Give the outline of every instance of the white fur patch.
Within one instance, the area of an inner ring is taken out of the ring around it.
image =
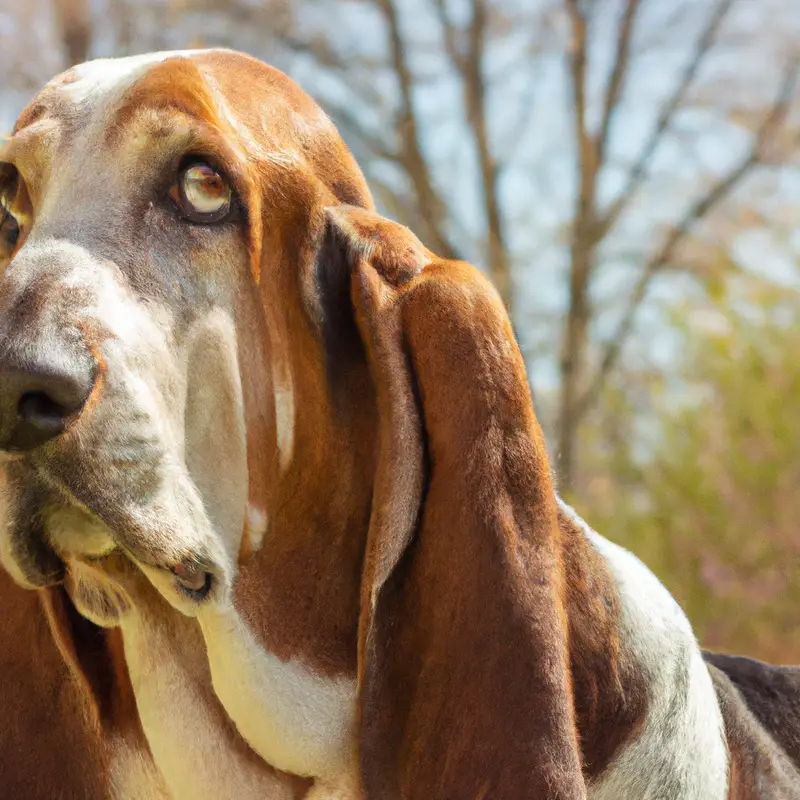
[[[351,678],[324,678],[296,661],[283,661],[261,648],[233,607],[219,608],[209,604],[198,613],[206,644],[215,692],[242,735],[262,758],[279,769],[302,776],[320,778],[328,786],[341,786],[354,769],[355,755],[356,680]]]
[[[248,504],[246,514],[248,542],[252,552],[257,552],[261,547],[268,528],[268,518],[266,513],[261,509],[251,504]]]
[[[634,555],[596,533],[566,503],[560,502],[561,507],[577,522],[593,546],[605,559],[615,580],[621,606],[620,623],[621,644],[645,673],[650,690],[646,724],[641,733],[622,750],[600,778],[588,787],[588,799],[594,800],[726,800],[728,793],[728,756],[722,719],[715,690],[689,621],[674,599],[651,571]]]
[[[198,630],[192,638],[193,621],[174,618],[178,627],[171,631],[163,616],[151,619],[137,611],[123,621],[122,627],[126,658],[143,727],[157,766],[163,775],[174,800],[195,800],[199,798],[234,798],[238,800],[289,800],[293,795],[280,779],[250,755],[242,744],[236,745],[233,740],[235,736],[213,694],[202,658],[202,641]],[[187,646],[191,653],[198,652],[200,659],[186,653]]]
[[[196,50],[184,50],[182,51],[164,51],[120,58],[91,60],[77,66],[73,69],[78,80],[62,85],[60,91],[75,103],[82,104],[88,101],[100,101],[111,93],[116,93],[130,86],[153,65],[173,57],[187,57],[202,51]]]
[[[294,442],[294,419],[295,409],[293,388],[291,382],[287,382],[282,385],[277,385],[275,391],[275,403],[278,447],[281,469],[285,470],[292,461]]]
[[[201,497],[215,536],[222,541],[230,566],[236,563],[240,549],[248,497],[248,475],[246,449],[246,429],[235,325],[229,314],[218,307],[196,323],[187,338],[187,363],[184,369],[188,377],[184,425],[184,452],[186,467]]]

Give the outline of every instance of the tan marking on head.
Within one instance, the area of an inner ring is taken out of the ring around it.
[[[180,114],[193,119],[219,125],[219,118],[207,82],[192,59],[184,57],[171,57],[151,65],[133,80],[127,89],[106,128],[106,135],[109,145],[119,141],[121,134],[126,130],[132,119],[146,111],[166,111],[172,114]]]
[[[47,85],[46,89],[57,88],[61,90],[61,94],[76,104],[80,105],[93,102],[101,104],[111,96],[118,94],[154,65],[169,59],[189,57],[194,51],[162,51],[123,58],[109,59],[97,59],[75,66],[66,73],[58,76]]]

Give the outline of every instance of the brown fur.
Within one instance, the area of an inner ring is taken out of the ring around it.
[[[361,727],[359,749],[364,786],[368,797],[447,798],[585,797],[571,697],[559,529],[541,433],[531,410],[524,368],[499,299],[475,269],[463,263],[434,261],[422,270],[421,249],[407,230],[370,219],[363,211],[340,211],[334,216],[353,256],[353,297],[377,392],[381,427],[378,468],[364,577],[360,650]],[[411,258],[380,260],[385,252],[405,254]],[[380,242],[370,248],[365,226]]]
[[[708,665],[723,715],[730,756],[730,800],[794,800],[800,797],[800,773],[785,752],[755,717],[739,691],[727,676],[713,665]]]
[[[704,652],[704,656],[707,662],[726,675],[744,700],[753,716],[784,750],[796,767],[800,770],[800,667],[772,665],[748,658],[717,653]]]
[[[301,657],[328,675],[354,671],[361,553],[368,509],[371,464],[369,380],[365,364],[332,358],[320,333],[330,323],[318,297],[315,232],[323,232],[322,204],[351,201],[373,206],[361,173],[329,120],[306,94],[280,72],[239,54],[216,52],[197,56],[193,63],[212,75],[226,106],[235,110],[236,122],[266,151],[290,156],[288,163],[275,163],[254,152],[251,176],[258,188],[248,207],[248,248],[257,258],[251,271],[260,284],[242,298],[240,326],[252,334],[239,340],[241,364],[264,366],[243,371],[247,420],[251,504],[267,512],[270,531],[258,553],[244,543],[244,558],[235,588],[237,604],[263,645],[284,658]],[[295,407],[301,410],[292,460],[285,471],[279,466],[274,425],[273,374],[284,371],[293,384]],[[160,65],[166,78],[149,70],[135,91],[148,104],[175,104],[175,97],[199,92],[190,70],[173,69],[173,60]],[[221,117],[217,99],[201,102],[208,122],[225,131],[231,124]],[[360,404],[340,402],[345,383],[348,397],[359,396]],[[319,503],[318,497],[335,498],[329,503]]]
[[[15,627],[9,623],[10,641],[2,654],[8,658],[1,666],[6,686],[26,687],[6,707],[10,722],[7,731],[21,737],[0,742],[0,755],[4,763],[13,761],[15,749],[23,743],[31,757],[18,762],[20,770],[3,768],[0,795],[38,798],[59,796],[53,787],[63,788],[63,797],[105,797],[109,757],[103,747],[104,736],[135,729],[142,756],[150,757],[131,701],[131,691],[117,631],[105,632],[79,617],[61,589],[47,590],[45,615],[33,595],[8,584],[9,591],[25,599],[25,620]],[[237,174],[235,149],[226,145],[236,140],[195,65],[184,59],[171,59],[164,69],[154,68],[131,87],[112,127],[120,145],[126,126],[136,125],[138,114],[147,108],[165,112],[164,122],[174,121],[176,111],[204,124],[204,140],[223,160],[246,200],[256,178],[259,190],[250,210],[261,214],[259,203],[269,174],[263,169]],[[54,88],[66,81],[57,81],[44,91],[16,125],[18,135],[5,157],[25,167],[26,186],[31,186],[34,198],[40,197],[48,180],[48,172],[37,168],[56,152],[69,154],[69,138],[81,129],[82,113],[63,104]],[[197,59],[204,69],[217,71],[228,99],[238,95],[242,108],[247,109],[257,132],[264,109],[285,101],[298,112],[298,125],[304,108],[318,114],[316,106],[281,74],[239,55],[212,53]],[[251,478],[254,498],[263,506],[265,485],[272,485],[270,429],[269,384],[253,369],[243,379],[248,415]],[[254,336],[241,342],[243,363],[265,363],[271,346],[280,354],[276,336],[288,336],[281,325],[270,342],[266,340],[264,312],[255,286],[251,295],[242,298],[240,312],[244,323]],[[261,239],[259,224],[250,224],[248,248],[259,255],[254,277],[259,277],[261,248],[277,241],[283,225],[270,229],[268,244]],[[323,158],[330,158],[332,179],[348,166],[344,148],[329,123],[332,145]],[[41,629],[41,668],[30,667],[37,656],[36,647],[27,652],[20,631],[29,626]],[[43,714],[53,714],[52,695],[57,676],[64,699],[56,702],[57,721],[47,735],[36,735]],[[319,606],[327,614],[339,614],[346,575],[331,584],[330,601]],[[50,115],[61,126],[59,136],[24,130]],[[40,778],[27,773],[37,764],[43,787],[38,795],[38,783],[31,783],[30,791],[17,791],[17,787]],[[287,593],[280,598],[288,614],[298,599]],[[300,796],[308,782],[288,780]],[[341,197],[358,197],[359,187],[346,188]],[[317,637],[305,626],[300,632],[308,642]],[[330,658],[338,666],[346,657],[340,650]],[[307,168],[306,179],[316,187],[318,180]],[[294,253],[286,252],[287,277]],[[351,614],[357,617],[357,586]],[[333,190],[325,200],[336,201]],[[59,747],[60,738],[71,746]],[[363,197],[368,203],[369,195],[363,187]],[[14,680],[18,673],[29,680]],[[8,600],[9,608],[19,600]],[[3,590],[8,580],[3,573]]]
[[[0,569],[0,603],[4,611],[0,634],[0,706],[3,710],[3,723],[0,729],[0,797],[29,800],[51,800],[56,797],[72,800],[110,798],[109,780],[114,752],[109,747],[110,739],[124,740],[146,760],[150,757],[131,699],[131,687],[113,631],[107,634],[78,616],[61,589],[31,592],[20,589]],[[113,693],[109,678],[102,678],[96,666],[102,661],[116,676]],[[99,681],[89,693],[85,681]],[[76,658],[84,659],[83,669],[77,668]],[[91,698],[104,698],[98,707]]]
[[[597,778],[611,763],[615,754],[640,731],[646,721],[648,688],[644,678],[622,646],[619,627],[619,600],[616,588],[603,560],[593,549],[574,521],[561,511],[559,516],[564,552],[567,615],[569,620],[570,658],[577,723],[580,734],[584,771],[588,779]]]

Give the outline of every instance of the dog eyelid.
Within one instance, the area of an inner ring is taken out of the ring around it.
[[[233,192],[229,181],[222,173],[206,162],[198,160],[192,160],[180,168],[177,181],[170,190],[169,195],[182,215],[190,222],[207,225],[223,221],[229,214],[232,208]]]
[[[0,248],[7,251],[4,255],[9,256],[19,242],[21,230],[21,223],[14,209],[14,201],[18,191],[20,176],[12,164],[0,164]]]

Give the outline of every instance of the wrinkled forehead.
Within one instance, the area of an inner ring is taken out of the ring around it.
[[[169,151],[189,148],[198,140],[217,139],[232,151],[229,155],[243,162],[253,158],[284,165],[301,160],[302,138],[315,128],[321,131],[333,128],[325,114],[284,75],[254,60],[224,51],[173,51],[119,59],[98,60],[79,65],[49,82],[22,113],[0,159],[14,161],[23,172],[45,180],[57,159],[63,168],[67,160],[74,170],[85,159],[109,158],[119,165],[140,155],[152,160]]]
[[[143,134],[147,137],[170,130],[171,135],[179,135],[178,115],[172,113],[168,127],[164,107],[150,109],[149,125],[138,124],[137,116],[148,113],[149,104],[145,99],[150,92],[147,85],[166,69],[172,75],[176,90],[170,94],[177,100],[187,89],[204,89],[196,68],[192,87],[186,78],[193,74],[187,70],[192,53],[159,53],[146,56],[88,62],[56,77],[41,90],[20,116],[3,154],[3,160],[14,162],[28,178],[45,179],[57,159],[61,165],[74,164],[83,150],[94,155],[110,146],[117,160],[122,154],[118,151],[125,138]]]
[[[172,51],[115,59],[100,59],[79,65],[55,77],[42,89],[21,115],[15,127],[15,133],[45,118],[60,122],[64,127],[76,128],[84,126],[92,121],[108,121],[115,108],[121,103],[126,92],[141,79],[153,71],[155,67],[170,62],[167,69],[172,71],[177,79],[181,67],[200,51]]]

